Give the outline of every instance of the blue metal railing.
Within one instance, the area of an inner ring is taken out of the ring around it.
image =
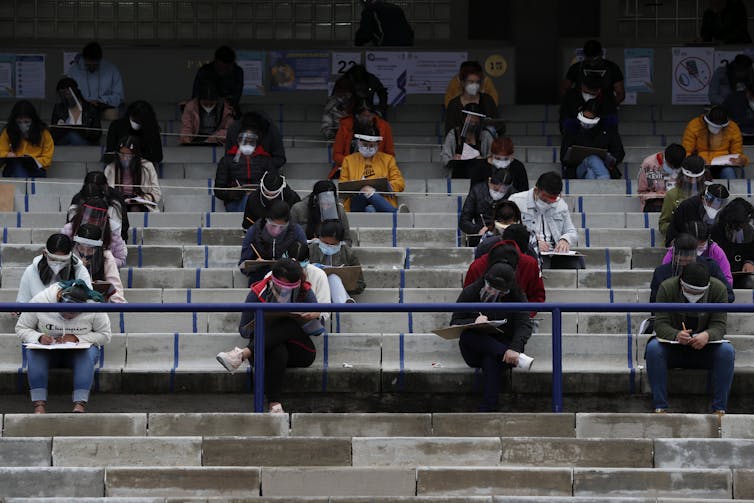
[[[199,303],[195,304],[173,303],[158,304],[150,303],[116,304],[110,303],[64,304],[60,303],[44,304],[32,304],[0,303],[0,312],[145,312],[149,313],[184,312],[233,312],[254,311],[256,319],[263,319],[265,312],[372,312],[442,312],[465,311],[535,311],[552,313],[552,408],[554,412],[563,412],[562,363],[562,312],[608,313],[649,312],[709,312],[754,313],[754,304],[721,304],[615,303],[609,304],[587,303],[456,303],[354,304],[323,304],[301,303],[280,304],[268,303],[234,303],[230,304],[214,303]],[[264,405],[264,323],[257,323],[255,327],[254,350],[254,412],[263,412]]]

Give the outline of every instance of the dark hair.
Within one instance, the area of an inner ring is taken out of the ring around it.
[[[77,208],[76,213],[71,219],[71,227],[74,235],[76,235],[82,224],[83,215],[85,210],[84,206],[86,205],[92,207],[101,208],[107,211],[108,207],[107,200],[102,196],[96,196],[87,199],[80,204]],[[111,242],[111,231],[109,223],[109,218],[105,218],[105,222],[104,231],[101,238],[103,241],[103,249],[109,249]]]
[[[684,267],[681,273],[680,279],[689,284],[698,287],[704,287],[710,283],[710,273],[708,269],[705,265],[696,262],[692,262]]]
[[[481,66],[474,67],[473,65],[469,65],[465,67],[462,66],[459,72],[459,80],[464,81],[471,75],[477,75],[481,80],[484,75]]]
[[[588,99],[580,108],[580,112],[590,112],[594,114],[599,117],[601,109],[600,101],[596,99]]]
[[[518,250],[513,245],[507,244],[497,244],[488,254],[488,264],[491,265],[495,263],[507,263],[514,269],[516,269],[519,262],[520,254]]]
[[[515,279],[515,270],[510,264],[500,262],[490,264],[484,276],[484,280],[494,288],[501,290],[508,290],[513,291],[518,289]]]
[[[67,77],[63,77],[57,82],[56,87],[56,92],[60,95],[62,90],[70,89],[74,93],[81,104],[84,105],[84,99],[80,89],[79,90],[78,84],[73,78]]]
[[[552,195],[559,195],[563,189],[563,183],[561,175],[554,171],[550,171],[539,176],[535,185],[537,189],[543,190]]]
[[[73,245],[71,239],[66,235],[61,233],[57,233],[51,235],[46,242],[45,248],[51,253],[62,253],[67,254],[71,252]]]
[[[591,39],[586,41],[583,47],[583,53],[584,57],[588,58],[592,58],[598,56],[602,57],[602,46],[599,40]]]
[[[664,151],[664,158],[672,167],[677,168],[681,167],[683,162],[686,157],[686,152],[685,148],[681,145],[676,143],[672,143],[668,145]]]
[[[234,63],[236,59],[236,55],[234,50],[228,46],[224,45],[217,48],[214,55],[215,60],[228,64]]]
[[[240,120],[240,131],[247,129],[251,130],[257,134],[261,139],[269,130],[270,124],[269,120],[259,113],[257,112],[251,111],[243,114]]]
[[[309,260],[309,249],[307,245],[299,241],[295,241],[287,248],[286,253],[287,258],[296,260],[299,263],[306,260]]]
[[[696,250],[698,243],[697,238],[687,233],[684,233],[677,235],[673,242],[673,246],[674,250],[686,250],[684,251]]]
[[[269,208],[268,218],[272,220],[283,220],[289,223],[290,219],[290,209],[288,205],[284,200],[280,199],[275,199],[272,203]]]
[[[12,108],[5,128],[8,135],[11,148],[13,151],[17,150],[20,146],[23,136],[16,122],[19,117],[29,117],[31,120],[31,126],[28,135],[28,141],[33,145],[40,145],[42,140],[42,131],[47,129],[47,125],[41,120],[33,104],[27,100],[18,100]]]
[[[352,115],[357,115],[366,110],[374,114],[377,112],[373,104],[366,100],[360,98],[356,103],[352,111]]]
[[[701,221],[691,221],[684,226],[687,233],[695,237],[699,241],[707,241],[710,236],[710,228],[705,222]]]
[[[290,258],[280,258],[272,267],[271,272],[274,277],[292,283],[305,279],[303,270],[299,263]]]
[[[504,229],[501,236],[503,240],[511,240],[515,242],[522,253],[528,253],[530,233],[527,227],[522,224],[512,224],[505,229]]]
[[[718,225],[723,224],[734,224],[743,225],[750,221],[754,216],[754,207],[745,199],[738,197],[731,201],[724,207],[723,207],[718,216]]]
[[[103,58],[103,53],[101,45],[97,41],[92,41],[85,45],[82,51],[82,55],[85,60],[99,61]]]
[[[376,125],[372,123],[370,124],[365,124],[354,122],[354,134],[360,134],[370,136],[381,136],[379,130]]]
[[[728,120],[728,112],[724,106],[720,105],[716,105],[711,108],[707,114],[707,118],[713,123],[717,125],[725,124]]]
[[[209,79],[202,79],[198,84],[198,88],[197,99],[217,100],[220,93],[219,92],[217,85],[213,80]]]
[[[337,188],[334,182],[330,180],[322,180],[315,182],[313,189],[309,197],[308,206],[308,212],[307,223],[305,231],[308,239],[315,237],[318,233],[318,228],[321,223],[321,214],[318,201],[318,195],[324,192],[333,191],[337,205]]]
[[[504,201],[499,201],[494,206],[493,218],[495,221],[508,220],[512,218],[515,222],[521,222],[521,211],[515,203],[509,200],[502,200]]]
[[[60,253],[67,254],[71,252],[73,247],[71,239],[66,235],[58,233],[50,236],[46,243],[46,248],[49,253]],[[44,253],[37,265],[37,269],[40,279],[44,285],[49,286],[53,279],[55,274],[49,266],[46,256]],[[74,279],[75,275],[75,271],[73,265],[73,257],[69,264],[59,272],[59,277],[64,280],[70,279]]]
[[[483,72],[483,68],[479,62],[474,60],[468,60],[460,64],[459,70],[459,74],[465,70],[470,70],[479,72]]]
[[[106,177],[102,171],[92,171],[85,174],[84,182],[81,190],[73,196],[70,205],[80,206],[89,199],[93,197],[104,197],[109,207],[113,207],[120,218],[123,226],[122,232],[127,233],[129,225],[128,221],[127,214],[124,208],[125,205],[119,191],[109,186]]]
[[[156,115],[153,108],[149,102],[142,100],[138,100],[131,103],[127,108],[125,120],[132,119],[142,126],[137,135],[144,138],[149,138],[153,136],[159,136],[160,130]]]
[[[345,233],[344,226],[340,220],[329,220],[322,223],[319,233],[319,237],[331,237],[336,239],[339,241],[343,241]]]
[[[92,280],[105,280],[104,267],[104,242],[102,246],[96,248],[93,255],[89,260],[87,267]],[[103,233],[101,228],[93,224],[85,223],[80,226],[76,232],[76,236],[87,239],[96,240],[103,240]]]
[[[138,195],[142,195],[141,185],[142,181],[141,152],[141,143],[138,137],[133,136],[129,136],[121,139],[118,143],[118,151],[122,148],[127,148],[132,152],[133,157],[129,164],[128,168],[131,172],[132,176],[132,184],[133,192]],[[115,185],[120,185],[122,182],[122,167],[117,156],[114,162],[115,174]],[[122,193],[122,188],[118,188]]]
[[[462,110],[474,113],[482,113],[482,109],[480,105],[477,103],[472,102],[465,105]],[[463,117],[466,114],[462,114]]]

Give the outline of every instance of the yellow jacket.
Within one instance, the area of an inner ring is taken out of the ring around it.
[[[43,169],[47,170],[51,164],[54,150],[54,143],[51,135],[48,129],[44,129],[41,134],[42,137],[40,145],[34,145],[28,142],[26,139],[22,139],[19,148],[13,152],[18,157],[28,155],[32,157],[40,164]],[[6,129],[4,129],[0,135],[0,158],[6,158],[8,153],[12,151],[8,134]]]
[[[353,181],[374,178],[387,178],[394,192],[402,192],[405,188],[405,181],[395,161],[395,156],[378,151],[372,159],[367,159],[357,152],[349,155],[344,158],[341,168],[340,181]],[[393,206],[397,206],[397,200],[394,195],[382,194]],[[347,197],[344,202],[344,206],[347,211],[350,210],[350,197]]]
[[[456,97],[462,94],[463,90],[459,79],[459,75],[455,74],[451,79],[446,89],[444,101],[445,108],[447,108],[449,102]],[[497,106],[499,103],[498,93],[491,78],[487,77],[483,77],[480,92],[490,95]]]
[[[708,130],[707,125],[704,119],[704,115],[700,115],[690,121],[687,125],[683,135],[682,144],[688,155],[696,154],[704,159],[706,164],[710,164],[713,158],[723,155],[734,154],[738,154],[745,160],[745,164],[748,164],[748,158],[744,155],[742,145],[742,135],[738,125],[734,121],[730,120],[728,125],[724,128],[716,135],[711,135]]]

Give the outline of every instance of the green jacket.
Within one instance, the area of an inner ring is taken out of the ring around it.
[[[690,196],[679,191],[678,187],[675,187],[668,191],[667,191],[664,197],[658,224],[660,232],[665,236],[667,232],[667,229],[671,221],[673,212],[683,200]]]
[[[655,319],[655,331],[657,337],[668,340],[675,340],[676,336],[682,329],[688,313],[680,312],[657,312]],[[727,312],[698,312],[699,320],[696,332],[708,331],[710,341],[720,340],[724,338],[727,324]],[[660,285],[656,299],[656,303],[682,303],[687,302],[681,293],[680,278],[676,276],[666,280]],[[715,278],[710,278],[710,287],[703,297],[699,300],[699,303],[728,303],[726,286]]]

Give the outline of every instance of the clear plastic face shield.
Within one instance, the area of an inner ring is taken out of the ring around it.
[[[695,303],[699,301],[705,294],[708,290],[710,285],[708,282],[706,286],[700,286],[692,285],[681,280],[680,279],[681,290],[684,297],[691,303]]]
[[[83,303],[77,298],[72,295],[70,289],[66,289],[61,291],[59,299],[59,303],[68,304],[72,304]],[[70,320],[78,316],[81,313],[75,312],[60,312],[61,317],[67,320]]]
[[[62,101],[68,109],[74,109],[83,110],[80,102],[74,91],[72,87],[68,87],[58,91],[60,97]]]
[[[327,220],[336,220],[339,218],[337,208],[337,200],[333,191],[327,191],[318,194],[317,197],[320,213],[320,220],[323,222]]]
[[[481,128],[481,122],[486,117],[485,115],[465,110],[461,110],[464,115],[465,113],[464,123],[462,127],[460,136],[465,140],[471,138],[477,139]]]
[[[73,237],[74,245],[74,253],[81,259],[83,264],[88,268],[89,265],[96,252],[103,246],[103,240],[94,240],[77,236]]]
[[[383,138],[380,136],[375,136],[359,134],[355,134],[354,137],[356,140],[356,147],[359,153],[364,157],[368,159],[373,157],[377,152],[379,147],[379,143]]]
[[[265,179],[269,173],[267,171],[262,177],[260,181],[260,190],[263,197],[269,200],[275,199],[280,196],[283,192],[286,185],[286,181],[284,176],[280,175],[280,178],[282,178],[282,183],[278,189],[272,190],[268,189],[265,183]]]
[[[238,136],[237,140],[238,146],[238,150],[234,159],[235,163],[239,160],[241,155],[245,155],[249,156],[254,152],[258,143],[258,136],[256,133],[246,130],[248,131],[242,131]]]
[[[680,274],[685,266],[695,261],[696,260],[697,252],[696,248],[690,249],[678,249],[675,247],[673,248],[672,263],[675,276],[680,275]]]
[[[703,199],[703,203],[706,214],[707,219],[711,220],[715,220],[720,210],[726,205],[727,199],[720,198],[715,196],[709,192],[709,189],[707,189],[704,194]]]
[[[52,270],[55,275],[58,275],[60,272],[71,264],[72,253],[70,251],[68,254],[62,255],[51,252],[45,248],[43,253],[47,261],[48,267]]]
[[[290,282],[277,278],[273,275],[271,278],[271,285],[272,291],[278,303],[289,303],[294,296],[295,293],[301,284],[300,280],[296,282]]]
[[[682,167],[681,169],[676,182],[679,189],[685,193],[691,195],[695,195],[699,193],[704,186],[703,179],[704,175],[704,171],[698,173],[694,173]]]
[[[82,206],[82,216],[80,225],[89,224],[93,225],[99,228],[104,232],[108,219],[108,209],[95,206],[85,203]]]

